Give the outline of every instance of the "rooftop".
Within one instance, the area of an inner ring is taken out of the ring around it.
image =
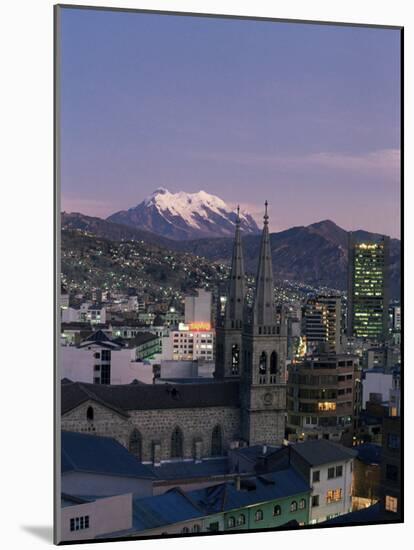
[[[135,530],[140,531],[205,517],[212,514],[234,510],[260,503],[303,494],[311,490],[309,485],[291,468],[270,474],[244,479],[242,483],[242,489],[238,490],[232,481],[185,493],[176,487],[161,495],[143,498],[134,498],[133,503],[133,524]],[[243,489],[243,483],[247,488],[247,482],[251,482],[248,488]]]
[[[61,470],[62,474],[73,471],[127,477],[152,479],[156,477],[152,471],[144,465],[124,447],[113,438],[73,432],[61,431],[61,449],[62,453],[61,464]]]
[[[336,462],[347,460],[353,458],[357,455],[356,451],[334,442],[323,439],[317,440],[309,440],[297,443],[291,446],[293,452],[297,453],[300,456],[311,466],[316,466]]]
[[[158,384],[150,385],[144,384],[110,385],[90,384],[77,382],[61,384],[61,393],[62,415],[89,400],[96,401],[126,416],[128,411],[139,410],[197,408],[217,407],[221,406],[232,407],[239,407],[239,383],[235,381],[216,382],[212,380],[211,384],[203,383],[193,383],[177,385],[171,384]]]
[[[381,460],[382,452],[382,446],[372,443],[363,443],[353,448],[357,451],[357,458],[361,461],[366,464],[380,464]]]
[[[191,479],[225,475],[229,473],[229,463],[227,457],[221,457],[212,459],[204,460],[200,462],[190,461],[184,461],[163,463],[159,466],[149,466],[149,467],[159,479],[168,480]]]

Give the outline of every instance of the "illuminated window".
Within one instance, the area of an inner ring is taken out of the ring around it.
[[[321,411],[335,411],[336,409],[336,403],[334,402],[318,402],[318,410]]]
[[[273,516],[277,516],[281,515],[281,506],[279,505],[275,505],[273,511]]]
[[[299,509],[305,509],[306,507],[306,501],[305,499],[301,499],[299,502]]]
[[[236,522],[234,517],[229,517],[228,520],[228,527],[231,528],[235,527]]]
[[[326,500],[327,504],[340,501],[342,500],[342,490],[343,489],[340,488],[333,490],[328,490],[327,493]]]
[[[290,511],[292,512],[296,512],[298,508],[298,505],[296,501],[292,501],[290,507]]]
[[[387,495],[386,494],[385,501],[385,507],[386,511],[392,512],[395,513],[398,511],[398,499],[394,497]]]

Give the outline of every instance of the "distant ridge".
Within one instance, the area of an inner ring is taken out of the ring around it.
[[[348,232],[329,220],[324,220],[307,226],[298,226],[270,235],[274,273],[276,279],[294,281],[316,286],[325,286],[345,291],[347,282],[348,242]],[[145,231],[109,221],[83,215],[62,213],[62,229],[77,229],[112,241],[129,240],[136,240],[163,247],[170,250],[185,252],[204,257],[213,262],[218,261],[226,263],[230,261],[234,238],[207,238],[179,241],[170,239]],[[400,297],[400,262],[401,244],[398,239],[391,239],[390,254],[390,284],[391,296],[396,299]],[[244,235],[243,242],[246,269],[255,275],[260,243],[260,235]],[[377,240],[380,235],[362,230],[354,231],[357,239]]]

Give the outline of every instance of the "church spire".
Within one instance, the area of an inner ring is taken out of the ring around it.
[[[273,290],[273,273],[269,234],[268,223],[269,218],[267,209],[268,203],[266,200],[265,205],[264,225],[263,229],[258,267],[253,309],[253,326],[270,326],[276,324]]]
[[[240,209],[238,205],[237,211],[235,236],[232,259],[228,298],[225,317],[227,322],[237,322],[232,326],[240,328],[243,320],[243,314],[245,291],[245,280],[243,255],[240,228]]]

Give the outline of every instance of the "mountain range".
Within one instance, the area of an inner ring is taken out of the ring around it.
[[[234,234],[234,230],[237,213],[220,198],[202,191],[195,193],[178,192],[172,193],[164,188],[159,188],[143,201],[133,208],[117,212],[108,217],[107,221],[126,225],[133,228],[146,230],[174,240],[185,240],[201,238],[222,237],[230,237]],[[253,217],[246,212],[240,212],[240,226],[243,234],[257,234],[259,229]]]
[[[348,232],[328,219],[308,226],[297,226],[281,232],[271,233],[270,238],[275,279],[303,283],[318,287],[324,286],[345,291],[347,282],[348,248]],[[230,262],[234,236],[227,237],[180,240],[169,239],[151,232],[106,220],[87,216],[77,213],[62,213],[61,223],[63,229],[75,229],[114,241],[139,241],[179,252],[185,252],[204,257],[212,262]],[[401,243],[396,239],[391,239],[390,250],[390,291],[393,298],[398,299],[400,295],[400,265]],[[243,243],[246,270],[255,274],[260,246],[260,234],[244,234]],[[359,240],[376,240],[380,235],[361,230],[353,232]]]

